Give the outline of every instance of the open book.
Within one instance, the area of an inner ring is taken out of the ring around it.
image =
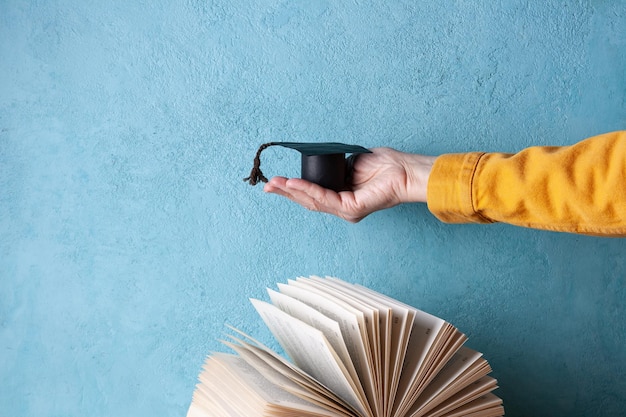
[[[278,291],[268,289],[271,303],[252,299],[252,303],[289,358],[288,360],[239,330],[232,328],[227,340],[223,341],[234,353],[214,353],[208,356],[201,372],[187,417],[221,416],[299,416],[421,417],[493,417],[505,415],[501,399],[491,393],[497,386],[497,381],[488,375],[492,370],[482,354],[464,346],[466,336],[445,321],[369,289],[334,278],[313,277],[290,280],[285,284],[278,284]]]

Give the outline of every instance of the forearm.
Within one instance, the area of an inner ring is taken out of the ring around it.
[[[428,181],[427,200],[429,208],[441,221],[453,223],[470,222],[484,223],[493,222],[504,222],[522,226],[550,230],[599,235],[626,236],[626,132],[615,132],[594,137],[568,147],[532,147],[515,154],[491,153],[450,154],[440,156],[435,162]]]

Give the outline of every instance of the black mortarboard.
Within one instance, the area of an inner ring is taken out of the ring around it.
[[[254,166],[249,177],[245,178],[244,181],[248,181],[251,185],[255,185],[260,181],[267,182],[267,178],[263,174],[260,169],[260,155],[263,150],[270,146],[277,145],[297,150],[302,154],[301,163],[301,178],[315,183],[323,187],[338,191],[344,190],[346,187],[347,165],[345,154],[372,153],[368,149],[355,145],[348,145],[340,143],[309,143],[287,142],[270,142],[262,145],[257,152],[254,161]]]

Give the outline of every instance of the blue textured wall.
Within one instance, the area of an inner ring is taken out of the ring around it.
[[[293,1],[5,1],[0,6],[0,416],[180,416],[185,414],[204,355],[216,349],[226,321],[269,341],[246,297],[263,297],[264,287],[297,275],[326,274],[365,284],[445,318],[470,335],[469,345],[485,352],[499,380],[509,416],[617,416],[626,411],[626,240],[594,238],[528,230],[505,225],[443,225],[421,205],[409,205],[374,214],[356,226],[309,211],[243,183],[258,145],[268,140],[339,141],[431,154],[468,150],[513,151],[532,144],[569,144],[589,136],[626,127],[626,6],[623,1],[411,1],[377,2]],[[263,154],[266,175],[297,175],[299,159],[287,150],[272,149]]]

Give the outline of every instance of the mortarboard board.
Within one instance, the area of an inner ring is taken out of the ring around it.
[[[244,181],[248,181],[251,185],[255,185],[260,181],[267,182],[267,178],[263,174],[260,169],[260,155],[263,150],[270,146],[278,145],[299,151],[301,154],[301,178],[315,183],[323,187],[331,189],[336,191],[340,191],[346,188],[345,182],[347,173],[345,154],[372,153],[368,149],[355,145],[348,145],[334,142],[326,143],[273,142],[262,144],[257,153],[254,160],[254,166],[249,177],[245,178]]]

